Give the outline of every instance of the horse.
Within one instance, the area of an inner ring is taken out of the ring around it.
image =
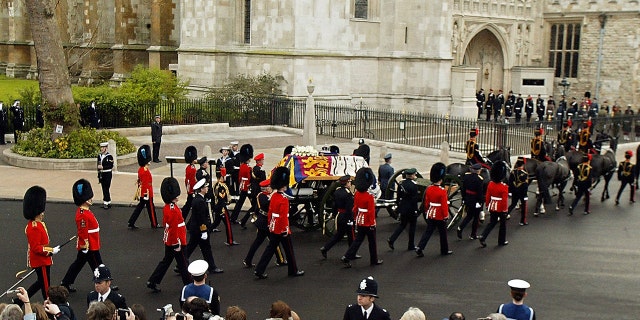
[[[564,203],[564,189],[571,178],[572,173],[566,158],[564,157],[560,157],[554,162],[546,161],[539,164],[536,169],[537,170],[536,174],[538,181],[538,189],[539,193],[537,198],[534,215],[541,213],[545,213],[545,209],[544,204],[551,202],[551,196],[549,191],[550,187],[555,186],[559,191],[555,209],[557,212]]]
[[[615,172],[617,163],[616,162],[614,153],[612,150],[608,150],[603,154],[596,154],[592,156],[591,164],[592,170],[592,176],[595,181],[591,188],[592,191],[598,184],[603,177],[605,183],[603,192],[601,198],[601,202],[609,198],[608,185],[610,180]],[[576,150],[570,150],[566,155],[569,166],[574,175],[574,181],[571,190],[574,190],[575,180],[578,174],[577,167],[582,161],[583,153]]]
[[[462,180],[462,176],[469,171],[470,166],[463,163],[454,163],[447,166],[446,171],[446,175],[451,179],[456,179],[459,184]],[[502,147],[497,150],[491,152],[487,157],[487,163],[491,165],[494,163],[501,161],[505,161],[510,167],[510,147]],[[480,173],[486,184],[489,180],[489,173],[487,169],[483,167]]]
[[[529,157],[525,157],[525,162],[524,169],[528,174],[529,181],[537,180],[536,174],[538,165],[543,162]],[[546,149],[546,153],[552,160],[556,159],[557,151],[558,148],[555,148],[553,142],[544,141],[543,146]],[[548,161],[543,161],[546,162]]]

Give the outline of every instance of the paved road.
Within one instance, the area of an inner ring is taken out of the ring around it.
[[[322,260],[318,249],[325,240],[319,232],[296,231],[292,237],[299,264],[306,272],[305,277],[287,278],[285,269],[272,265],[268,268],[269,279],[256,281],[251,270],[243,269],[241,263],[254,234],[254,228],[245,231],[235,230],[239,246],[225,247],[221,234],[215,234],[212,239],[215,260],[226,272],[209,278],[221,295],[223,309],[231,305],[239,305],[249,313],[249,319],[266,319],[271,302],[280,299],[286,301],[305,319],[340,319],[346,305],[356,301],[355,289],[363,277],[373,275],[379,282],[379,304],[390,311],[393,319],[397,319],[410,306],[420,307],[430,319],[441,319],[453,311],[462,311],[471,319],[483,316],[495,310],[498,305],[509,300],[506,282],[513,278],[524,278],[532,284],[526,302],[537,310],[538,319],[637,319],[637,304],[640,298],[637,288],[640,278],[636,271],[640,255],[640,220],[637,207],[632,207],[624,200],[619,208],[610,200],[604,203],[594,202],[592,215],[567,217],[566,211],[550,212],[539,218],[531,218],[530,226],[520,227],[516,218],[509,221],[508,234],[509,246],[497,247],[497,229],[490,237],[487,248],[481,249],[476,241],[457,241],[453,232],[449,234],[453,256],[439,257],[438,239],[434,237],[427,247],[424,258],[416,258],[414,254],[403,250],[406,238],[404,233],[396,243],[396,252],[389,251],[384,240],[390,235],[396,223],[384,213],[379,217],[378,238],[380,258],[386,260],[382,266],[368,267],[366,247],[359,250],[365,259],[356,261],[353,269],[343,269],[338,259],[346,249],[346,241],[330,251],[328,260]],[[116,207],[109,211],[94,208],[101,226],[102,255],[128,302],[144,304],[151,319],[156,317],[155,309],[167,303],[176,305],[181,286],[179,277],[170,270],[161,285],[162,293],[153,294],[145,288],[145,282],[162,255],[162,231],[143,228],[137,231],[129,231],[124,227],[132,208]],[[0,291],[16,282],[12,275],[24,268],[26,246],[23,230],[25,222],[21,214],[22,202],[0,200],[0,217],[3,233],[0,249],[3,253],[0,275]],[[53,243],[61,242],[74,234],[72,204],[48,204],[45,220]],[[84,292],[92,289],[91,272],[86,266],[76,284],[80,291],[71,295],[71,303],[79,315],[86,311]],[[76,253],[70,245],[54,258],[51,283],[58,284]],[[137,224],[142,227],[147,225],[144,213]],[[425,229],[425,221],[419,221],[419,234]],[[617,190],[618,182],[612,182],[612,190]],[[192,258],[201,257],[197,251]]]

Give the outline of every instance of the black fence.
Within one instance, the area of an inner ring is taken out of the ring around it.
[[[317,131],[319,135],[350,139],[357,137],[430,148],[440,148],[441,144],[447,141],[452,151],[463,151],[471,129],[477,127],[479,131],[478,141],[482,152],[486,154],[500,147],[511,147],[511,154],[529,154],[534,128],[544,128],[546,141],[554,140],[562,127],[562,123],[553,119],[526,122],[524,118],[517,124],[513,118],[488,121],[474,119],[454,118],[442,115],[376,109],[365,105],[335,105],[317,100],[315,107]],[[303,128],[306,100],[290,100],[277,97],[268,97],[249,101],[237,100],[233,101],[196,99],[192,100],[166,101],[151,105],[135,106],[120,105],[98,106],[101,128],[112,128],[148,126],[156,114],[161,115],[164,125],[216,123],[228,123],[232,126],[272,125]],[[640,115],[624,115],[613,117],[602,117],[592,119],[596,133],[600,133],[605,145],[609,138],[635,140],[640,137]],[[24,106],[27,131],[36,125],[35,116],[35,107]],[[584,119],[573,119],[573,127],[576,131]],[[81,114],[85,114],[87,105],[81,108]],[[9,114],[9,127],[12,131],[11,116]]]

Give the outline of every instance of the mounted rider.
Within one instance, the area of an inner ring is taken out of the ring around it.
[[[571,129],[572,125],[572,121],[570,118],[565,122],[563,123],[563,127],[561,131],[558,134],[557,140],[559,145],[563,146],[565,150],[565,152],[567,152],[571,149],[574,144],[574,137],[573,133]]]
[[[592,142],[590,138],[592,134],[592,122],[589,116],[588,120],[583,123],[583,127],[578,134],[578,150],[585,154],[590,154],[596,153],[593,147]]]
[[[545,143],[542,138],[544,131],[542,127],[541,127],[534,130],[535,137],[531,140],[531,158],[542,162],[545,161],[552,161],[547,154],[547,151],[545,147]]]
[[[472,165],[476,163],[480,164],[484,167],[490,170],[491,166],[487,164],[484,158],[480,152],[478,144],[476,138],[479,133],[478,128],[473,128],[470,132],[470,137],[467,141],[465,146],[466,154],[466,165]]]

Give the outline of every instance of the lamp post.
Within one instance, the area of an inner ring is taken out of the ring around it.
[[[564,78],[560,81],[559,86],[563,87],[562,88],[562,93],[563,97],[566,97],[566,93],[569,86],[570,86],[570,81],[569,83],[566,77],[562,77]]]
[[[595,98],[599,100],[600,82],[601,70],[603,59],[603,45],[605,33],[605,27],[607,20],[607,16],[605,13],[601,13],[598,18],[600,25],[599,41],[598,48],[597,64],[596,79],[596,83]]]
[[[313,95],[315,87],[310,78],[307,88],[308,95],[306,103],[303,132],[303,145],[315,147],[316,145],[316,124],[315,107],[315,103]]]

